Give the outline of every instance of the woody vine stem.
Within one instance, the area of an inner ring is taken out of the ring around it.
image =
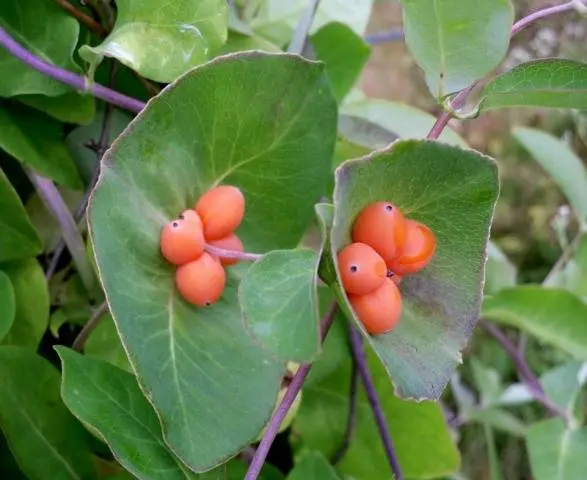
[[[30,52],[11,37],[5,29],[0,26],[0,46],[13,56],[37,71],[77,90],[134,113],[138,113],[147,105],[138,100],[122,94],[102,85],[93,83],[84,77],[51,64]],[[402,476],[386,422],[366,363],[360,333],[353,328],[350,334],[353,357],[373,411],[376,423],[383,441],[388,459],[395,478],[401,480]],[[245,478],[249,480],[257,479],[280,425],[300,390],[311,368],[311,364],[303,364],[293,378],[282,401],[278,406],[254,455]],[[574,10],[585,11],[587,7],[586,0],[572,0],[565,3],[536,11],[515,23],[510,34],[515,35],[535,21],[556,14]],[[438,117],[427,138],[437,140],[457,110],[462,107],[468,96],[477,84],[476,82],[456,95],[445,112]],[[306,11],[296,30],[289,50],[300,54],[306,42],[309,29],[318,6],[319,0],[310,0]],[[321,322],[322,340],[325,337],[334,319],[337,307],[334,302]],[[243,260],[254,261],[260,259],[259,255],[247,253],[237,256]],[[91,19],[81,18],[75,9],[66,8],[67,12],[87,24]],[[55,203],[56,212],[60,212],[62,202],[48,196],[47,202]],[[100,317],[105,311],[105,307],[96,311],[96,317]],[[215,252],[221,256],[225,254],[235,254],[235,252]],[[103,28],[95,23],[94,29]],[[518,358],[517,362],[524,362],[524,358]],[[66,7],[65,2],[57,2]],[[498,333],[497,337],[504,341]]]

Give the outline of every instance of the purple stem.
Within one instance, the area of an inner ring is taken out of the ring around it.
[[[89,293],[93,293],[94,289],[96,285],[94,272],[87,256],[83,239],[77,227],[77,225],[59,192],[51,180],[39,175],[27,167],[26,171],[39,196],[43,203],[58,223],[64,240],[69,250],[81,280],[84,286]]]
[[[237,259],[239,260],[255,262],[261,259],[264,256],[261,254],[249,253],[230,250],[225,249],[208,244],[206,244],[205,249],[207,252],[218,257],[229,259]]]
[[[535,399],[540,403],[552,414],[563,418],[564,420],[569,421],[569,416],[567,412],[562,409],[547,397],[537,377],[530,368],[525,358],[517,347],[499,328],[489,321],[479,320],[479,327],[497,340],[508,354],[514,363],[520,379],[527,387]]]
[[[511,32],[511,38],[534,22],[540,19],[556,14],[576,9],[578,5],[587,5],[587,3],[574,0],[564,4],[546,8],[537,11],[521,19],[513,25]],[[452,117],[452,111],[444,111],[438,118],[430,131],[426,137],[428,139],[438,139],[440,135]],[[458,110],[465,102],[468,96],[479,82],[477,81],[457,94],[451,103],[451,110]]]
[[[305,363],[300,366],[292,379],[282,400],[278,406],[267,427],[262,439],[255,452],[250,464],[244,480],[255,480],[260,473],[273,442],[278,432],[279,427],[286,416],[301,388],[311,368],[311,364]],[[334,320],[337,309],[337,305],[334,301],[321,321],[321,336],[323,341]]]
[[[362,343],[362,338],[361,334],[356,328],[349,324],[349,333],[352,352],[357,366],[358,371],[364,385],[368,400],[371,406],[383,445],[390,465],[395,478],[395,480],[402,480],[403,477],[397,456],[396,455],[390,433],[383,412],[367,363]]]
[[[365,42],[371,45],[377,45],[385,43],[404,41],[404,31],[400,28],[394,28],[386,31],[377,32],[372,34],[367,35],[363,38]]]
[[[347,425],[343,439],[339,447],[332,457],[331,462],[334,466],[343,459],[350,447],[352,438],[356,427],[357,408],[358,398],[358,371],[356,362],[353,356],[351,372],[349,399],[349,406],[347,418]]]
[[[101,85],[88,82],[86,78],[80,75],[73,73],[51,64],[41,59],[33,54],[23,47],[12,38],[4,28],[0,27],[0,45],[4,47],[9,53],[37,71],[55,79],[78,90],[89,93],[98,98],[132,112],[138,113],[145,107],[144,103],[138,100],[124,95],[114,91]]]

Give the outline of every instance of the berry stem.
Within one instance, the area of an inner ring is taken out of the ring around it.
[[[353,357],[356,363],[359,375],[365,388],[368,400],[371,406],[379,432],[391,469],[396,480],[402,480],[403,476],[386,421],[368,366],[362,343],[362,337],[360,332],[349,323],[349,335]]]
[[[215,256],[228,259],[236,259],[246,261],[255,262],[261,259],[264,256],[261,254],[249,253],[230,250],[225,249],[215,246],[206,243],[205,249],[207,252]]]
[[[309,372],[312,364],[306,363],[300,366],[291,381],[282,400],[278,406],[268,425],[261,441],[255,452],[244,480],[255,480],[260,473],[273,442],[278,432],[279,427],[286,416],[296,397],[300,391]],[[321,321],[321,337],[323,341],[334,320],[337,309],[337,305],[334,301]]]
[[[83,349],[86,342],[90,335],[93,331],[98,325],[104,317],[108,310],[108,306],[107,302],[103,302],[93,313],[89,320],[84,326],[78,335],[75,339],[72,345],[72,349],[81,352]]]
[[[513,25],[511,32],[511,38],[534,22],[540,19],[556,14],[577,9],[579,4],[587,6],[586,0],[572,0],[566,3],[546,8],[536,11],[521,19]],[[428,139],[438,139],[452,117],[452,111],[455,111],[462,107],[471,91],[478,85],[479,81],[477,81],[457,94],[450,105],[450,109],[440,114],[435,123],[426,137]]]

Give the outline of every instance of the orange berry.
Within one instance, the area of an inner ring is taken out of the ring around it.
[[[177,219],[168,223],[163,227],[160,238],[160,249],[163,256],[171,263],[177,265],[181,265],[198,259],[203,253],[205,244],[202,227],[195,222],[187,220]]]
[[[196,222],[203,230],[203,225],[202,221],[200,217],[196,211],[191,209],[186,209],[188,210],[185,210],[180,214],[179,219],[186,220],[192,222]]]
[[[404,275],[416,273],[426,267],[433,257],[436,249],[436,240],[432,231],[426,226],[421,223],[409,219],[406,223],[406,242],[399,255],[387,264],[390,270],[396,274],[403,276]]]
[[[398,253],[404,245],[405,235],[404,217],[399,208],[388,202],[378,202],[370,205],[361,212],[355,221],[352,232],[352,241],[365,243],[370,246],[383,258],[386,263],[392,260]]]
[[[343,249],[338,255],[338,261],[340,274],[343,287],[349,294],[363,295],[373,291],[380,287],[386,278],[387,270],[386,264],[379,254],[368,245],[361,243],[352,243]]]
[[[218,186],[210,190],[201,197],[196,204],[195,209],[200,216],[204,225],[204,234],[207,241],[220,239],[232,233],[240,224],[244,216],[245,208],[245,200],[241,190],[233,186]]]
[[[214,246],[227,250],[239,252],[244,252],[244,247],[238,236],[235,234],[231,234],[226,237],[216,240],[209,241],[208,244]],[[240,259],[236,259],[219,257],[221,264],[225,266],[230,266],[238,263]]]
[[[178,290],[182,297],[188,302],[200,307],[208,306],[215,303],[221,296],[225,286],[226,276],[224,269],[218,261],[205,251],[198,260],[180,266],[177,270],[175,276],[175,282]]]
[[[399,289],[391,279],[386,278],[384,282],[379,288],[372,292],[364,295],[349,295],[349,301],[356,315],[367,331],[372,335],[377,335],[391,331],[398,323],[400,319],[402,307],[402,301]]]

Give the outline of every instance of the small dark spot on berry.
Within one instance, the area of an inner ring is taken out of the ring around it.
[[[185,217],[183,213],[181,214],[180,214],[178,218],[182,220],[185,220]]]
[[[179,222],[175,221],[172,223],[173,228],[177,228],[179,226]]]
[[[390,212],[393,211],[393,206],[389,204],[386,204],[385,209]]]
[[[210,306],[212,304],[210,302],[206,302],[205,304],[206,306]]]
[[[350,268],[350,271],[354,273],[358,271],[358,267],[354,265],[353,264]]]

